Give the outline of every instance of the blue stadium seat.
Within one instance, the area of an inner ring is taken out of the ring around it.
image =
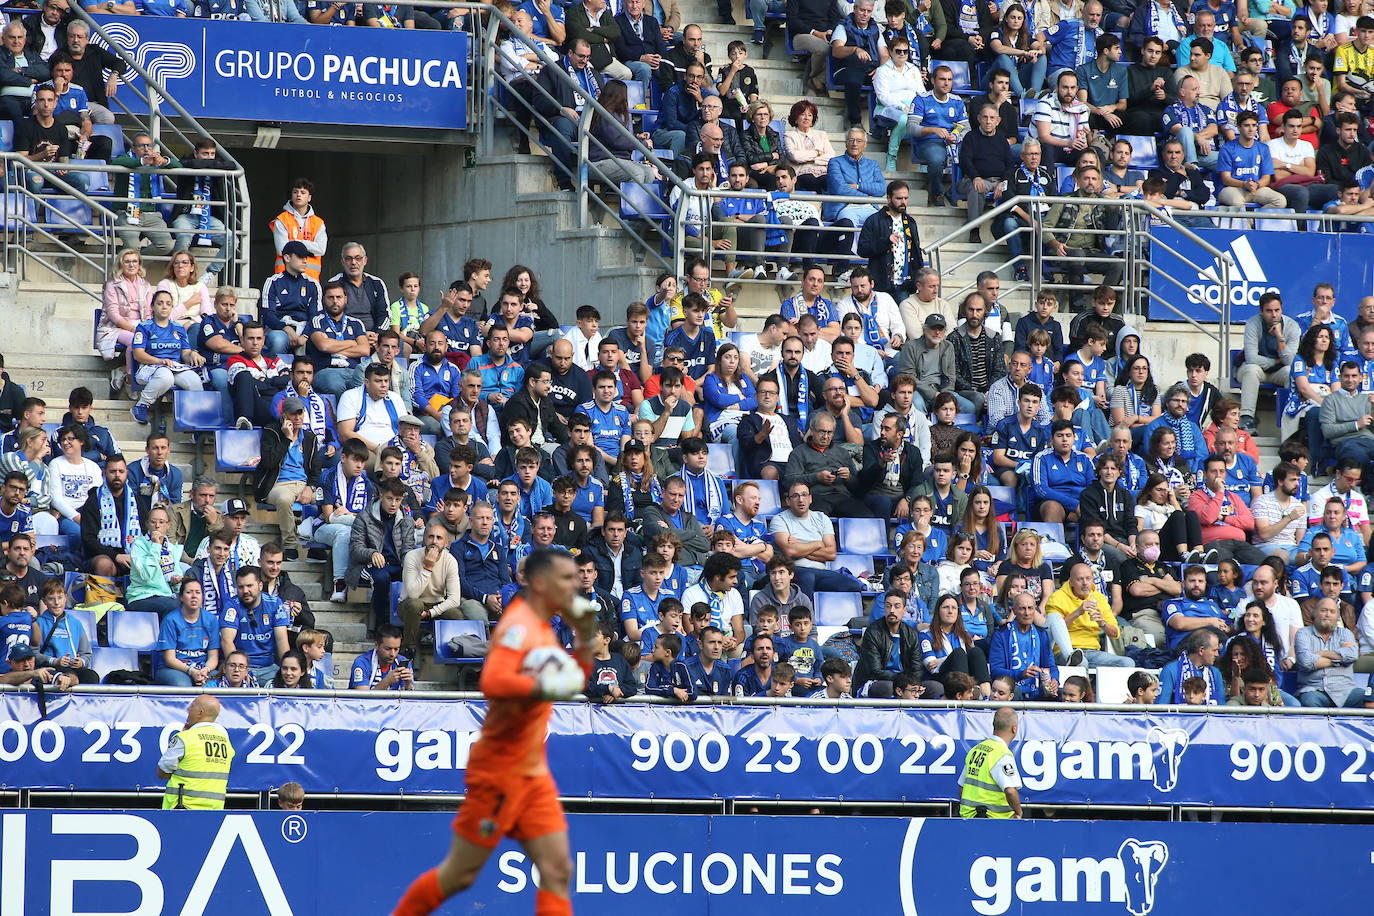
[[[255,464],[251,462],[260,457],[260,429],[255,428],[250,430],[225,429],[218,432],[215,439],[216,470],[221,473],[234,472],[246,473],[252,470]]]
[[[817,591],[813,597],[816,625],[839,626],[846,625],[850,619],[864,614],[861,594],[856,593],[836,592],[825,592]]]
[[[839,552],[834,559],[825,565],[833,571],[846,572],[853,576],[866,578],[874,572],[874,556],[870,555],[851,552]]]
[[[734,446],[728,443],[708,443],[708,470],[723,478],[734,479],[735,471]]]
[[[27,228],[24,224],[36,221],[34,200],[30,197],[16,193],[5,194],[5,229],[12,231],[22,231]],[[0,124],[7,124],[10,122],[0,121]]]
[[[157,614],[152,612],[114,611],[107,615],[108,623],[108,636],[111,647],[129,649],[141,652],[151,652],[158,641],[159,623]]]
[[[117,670],[134,671],[139,670],[139,659],[137,651],[131,649],[93,646],[91,670],[103,679],[110,672]]]
[[[70,617],[79,622],[89,639],[93,648],[98,644],[97,631],[97,620],[94,611],[85,609],[71,608],[66,612]]]
[[[89,171],[81,173],[87,176],[88,182],[88,193],[92,195],[108,196],[112,194],[112,185],[109,172],[104,171]],[[105,165],[104,160],[90,159],[72,159],[72,164],[93,165]]]
[[[982,91],[974,87],[968,63],[964,61],[940,60],[932,58],[930,62],[930,69],[932,73],[938,66],[947,66],[951,71],[953,79],[952,93],[956,95],[978,95]]]
[[[1017,488],[998,485],[987,485],[994,502],[994,514],[999,516],[1017,511]]]
[[[631,79],[624,81],[626,89],[628,107],[633,110],[642,105],[648,106],[648,94],[646,84],[638,80]]]
[[[208,391],[197,391],[175,390],[173,394],[173,416],[174,430],[178,432],[197,432],[222,430],[233,424],[224,416],[223,400],[219,392],[212,389]]]
[[[120,156],[128,150],[122,130],[118,125],[95,124],[91,133],[96,136],[105,136],[111,138],[112,150],[112,156]]]
[[[78,227],[89,225],[92,220],[91,208],[77,199],[60,197],[44,196],[42,200],[43,209],[40,215],[40,222],[55,232],[74,232]]]
[[[14,122],[7,120],[0,120],[0,144],[3,144],[3,150],[10,151],[13,149],[14,137]]]
[[[873,555],[886,553],[888,549],[887,522],[883,519],[857,518],[838,518],[838,552],[846,554]]]
[[[487,637],[486,625],[483,621],[438,619],[434,621],[435,639],[435,662],[441,664],[481,664],[485,659],[481,657],[465,657],[454,654],[448,647],[449,640],[465,634],[474,635],[483,639]]]
[[[752,479],[748,481],[757,485],[760,492],[760,502],[759,519],[768,519],[782,510],[778,481],[767,479]],[[739,480],[737,484],[745,481]]]
[[[622,219],[661,220],[672,216],[663,197],[663,192],[661,183],[654,183],[647,186],[632,182],[621,182],[620,187],[620,215]]]
[[[961,430],[980,433],[982,432],[982,425],[976,414],[970,413],[960,413],[955,415],[954,425]]]
[[[1116,139],[1130,142],[1133,151],[1130,166],[1136,169],[1153,169],[1158,167],[1159,163],[1156,145],[1156,138],[1152,136],[1119,135]]]

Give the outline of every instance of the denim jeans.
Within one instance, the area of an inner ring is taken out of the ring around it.
[[[210,221],[211,228],[219,231],[206,233],[210,243],[209,247],[215,249],[215,255],[206,269],[209,273],[220,274],[226,262],[222,256],[225,245],[224,224],[219,218],[211,216]],[[200,227],[200,219],[189,213],[185,213],[173,219],[172,228],[183,230],[194,230]],[[175,234],[174,251],[184,251],[191,247],[199,233]]]
[[[1190,164],[1195,164],[1206,170],[1215,170],[1218,159],[1218,149],[1214,141],[1211,153],[1204,156],[1198,156],[1196,142],[1192,129],[1183,124],[1175,136],[1183,146],[1185,154],[1185,161]]]
[[[1043,89],[1047,70],[1047,58],[1043,54],[1035,62],[1015,61],[1008,55],[996,55],[993,69],[1002,68],[1007,70],[1010,76],[1012,92],[1019,97],[1024,96],[1027,90],[1037,90]]]
[[[928,135],[913,140],[913,154],[915,159],[927,166],[927,180],[931,196],[942,196],[946,194],[944,174],[945,167],[949,160],[949,145],[938,136]]]

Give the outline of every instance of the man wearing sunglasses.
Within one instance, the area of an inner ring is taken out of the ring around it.
[[[111,160],[111,164],[138,171],[115,173],[114,200],[133,198],[126,203],[116,204],[122,210],[116,229],[121,248],[138,251],[143,239],[148,239],[150,253],[165,255],[172,251],[173,239],[168,226],[158,210],[159,203],[172,203],[175,198],[175,183],[161,171],[181,168],[182,164],[176,158],[165,156],[148,134],[140,133],[133,138],[132,151]]]

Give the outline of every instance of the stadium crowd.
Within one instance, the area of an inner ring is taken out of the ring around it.
[[[17,663],[89,682],[92,634],[65,610],[72,590],[41,572],[44,561],[80,575],[88,592],[162,619],[151,672],[158,683],[329,684],[322,660],[331,642],[282,563],[319,560],[331,603],[370,588],[372,649],[353,664],[350,687],[410,688],[436,619],[495,620],[519,586],[521,557],[549,545],[575,554],[585,595],[600,607],[602,637],[589,695],[605,703],[643,691],[670,697],[765,695],[1085,698],[1092,690],[1059,667],[1161,669],[1161,687],[1134,676],[1133,694],[1182,703],[1201,682],[1203,703],[1247,702],[1246,678],[1264,676],[1266,703],[1364,704],[1356,676],[1374,657],[1374,574],[1365,572],[1371,523],[1360,483],[1374,457],[1374,296],[1350,323],[1335,313],[1335,290],[1321,284],[1302,313],[1271,292],[1248,326],[1239,400],[1216,389],[1206,355],[1188,357],[1186,379],[1157,384],[1143,336],[1117,313],[1117,290],[1103,284],[1064,330],[1052,292],[1020,316],[1001,306],[995,273],[953,308],[929,269],[901,305],[874,287],[891,251],[852,271],[847,294],[832,301],[823,272],[808,267],[800,291],[750,334],[700,259],[612,317],[584,304],[560,327],[532,269],[513,264],[496,284],[491,262],[474,257],[431,309],[418,274],[401,273],[394,298],[356,241],[339,247],[340,271],[321,283],[328,230],[302,178],[272,225],[279,258],[256,303],[240,303],[234,288],[147,281],[137,249],[122,251],[97,333],[115,392],[130,390],[133,420],[145,425],[170,390],[216,392],[225,434],[261,430],[250,474],[254,499],[272,509],[279,537],[264,545],[246,531],[251,505],[176,467],[165,432],[152,431],[138,460],[126,459],[94,416],[91,391],[74,389],[55,436],[46,434],[47,404],[5,384],[0,527],[13,583],[0,586],[0,625]],[[1253,432],[1262,385],[1284,385],[1282,461],[1261,471]]]
[[[1161,669],[1157,682],[1134,676],[1134,698],[1249,703],[1263,678],[1263,703],[1365,704],[1356,676],[1374,666],[1374,573],[1365,573],[1372,522],[1359,484],[1374,468],[1374,296],[1350,323],[1336,313],[1336,290],[1319,284],[1307,310],[1268,293],[1247,326],[1238,400],[1217,390],[1206,355],[1189,356],[1184,380],[1157,383],[1142,335],[1119,315],[1112,270],[1065,330],[1052,292],[1018,316],[999,302],[1000,279],[988,272],[957,306],[941,297],[939,274],[923,266],[907,182],[885,181],[858,128],[834,156],[810,102],[798,102],[780,139],[750,85],[744,44],[713,74],[700,27],[660,25],[638,0],[625,0],[630,34],[676,42],[672,53],[625,60],[572,29],[582,13],[605,22],[601,0],[564,10],[568,31],[538,36],[567,47],[566,68],[588,91],[606,93],[638,62],[666,85],[654,138],[690,164],[698,187],[778,187],[763,212],[724,198],[713,227],[759,215],[847,228],[862,264],[831,286],[820,240],[782,253],[808,256],[796,265],[801,288],[753,333],[742,327],[730,289],[713,287],[711,263],[696,259],[622,311],[579,305],[575,324],[560,327],[532,269],[516,264],[493,286],[493,264],[474,257],[431,309],[415,272],[400,274],[395,298],[355,241],[340,247],[340,271],[322,283],[329,234],[301,178],[272,226],[278,262],[257,303],[244,303],[183,248],[153,287],[139,250],[173,251],[162,213],[129,213],[117,275],[106,282],[97,343],[141,425],[170,391],[217,391],[233,427],[261,431],[252,496],[274,508],[279,540],[263,545],[245,531],[251,507],[175,467],[166,434],[153,431],[131,463],[93,416],[93,393],[74,389],[56,435],[44,432],[47,404],[5,384],[0,529],[13,585],[0,586],[0,627],[17,673],[89,681],[92,634],[65,611],[70,589],[41,571],[62,566],[117,604],[162,618],[152,674],[160,684],[328,684],[322,661],[331,642],[281,563],[322,560],[331,602],[369,588],[373,648],[352,666],[350,687],[407,689],[435,619],[494,620],[519,585],[521,556],[551,544],[576,554],[585,595],[601,607],[602,642],[588,695],[608,702],[643,691],[684,700],[703,694],[1090,699],[1091,685],[1059,667]],[[885,35],[866,0],[840,18],[816,19],[797,1],[785,9],[793,49],[812,52],[807,79],[820,80],[829,47],[858,125],[859,62],[880,89],[890,77],[920,87],[907,103],[876,108],[929,164],[932,204],[952,199],[938,177],[952,139],[1005,159],[1002,172],[964,171],[975,197],[1047,191],[1050,163],[1072,165],[1078,195],[1142,193],[1182,210],[1205,208],[1198,163],[1217,144],[1221,199],[1261,202],[1271,176],[1224,169],[1257,145],[1266,59],[1242,48],[1240,32],[1272,35],[1281,49],[1327,48],[1338,83],[1334,99],[1308,56],[1284,129],[1332,131],[1350,174],[1279,185],[1306,191],[1351,182],[1367,159],[1356,76],[1374,26],[1363,14],[1317,40],[1292,16],[1156,7],[1105,16],[1100,3],[1001,11],[1004,43],[984,8],[915,11],[888,4]],[[1031,66],[1011,68],[1026,99],[1048,81],[1025,140],[997,120],[1012,102],[1010,73],[990,71],[989,105],[966,105],[931,55],[977,63],[991,51]],[[1094,148],[1138,115],[1127,89],[1143,67],[1165,127],[1162,174],[1132,173],[1128,148]],[[1092,207],[1054,207],[1047,244],[1059,256],[1090,256],[1100,215]],[[1280,388],[1281,462],[1262,471],[1253,434],[1263,386]],[[160,199],[173,160],[145,136],[135,137],[138,195]],[[885,196],[884,207],[804,204],[795,189]],[[214,232],[199,179],[183,199],[191,229]],[[725,227],[713,254],[753,248],[746,227]],[[1127,67],[1105,23],[1135,39],[1143,60]],[[860,595],[864,614],[834,622],[835,595]],[[1196,94],[1205,87],[1233,117],[1227,128]],[[742,259],[727,262],[727,281],[758,273]],[[57,92],[36,91],[40,128]]]

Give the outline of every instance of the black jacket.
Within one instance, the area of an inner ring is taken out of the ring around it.
[[[125,61],[109,51],[94,44],[87,44],[81,59],[75,61],[73,82],[85,89],[89,102],[108,107],[108,98],[105,91],[106,81],[102,71],[106,70],[122,75],[128,70]],[[67,54],[65,47],[54,54]]]
[[[227,173],[235,168],[230,162],[217,155],[214,159],[202,160],[191,158],[182,163],[184,167],[223,170]],[[197,180],[203,176],[194,176],[184,175],[177,178],[176,187],[176,196],[179,201],[193,201]],[[210,198],[219,201],[228,200],[227,183],[227,176],[210,176]],[[191,203],[178,203],[173,210],[174,218],[189,212],[191,208]],[[224,220],[225,205],[212,205],[211,210],[213,215]]]
[[[1109,494],[1100,482],[1096,481],[1081,491],[1079,509],[1080,521],[1096,520],[1102,522],[1108,535],[1118,541],[1125,542],[1137,533],[1137,520],[1134,514],[1135,501],[1130,492],[1118,483]]]
[[[826,32],[833,29],[842,18],[833,0],[786,0],[786,26],[789,37],[816,31]]]
[[[567,425],[559,418],[551,398],[545,396],[537,406],[529,393],[528,387],[524,386],[512,396],[501,412],[502,435],[504,444],[510,444],[507,437],[510,424],[517,418],[522,418],[528,421],[533,429],[542,426],[545,435],[560,444],[568,442],[570,435]]]
[[[542,116],[549,119],[561,115],[564,108],[574,110],[578,108],[572,81],[554,76],[555,71],[566,77],[567,57],[561,57],[556,66],[545,66],[536,77],[538,85],[545,91],[533,93],[533,108]]]
[[[859,649],[859,658],[854,675],[854,689],[859,689],[864,684],[879,677],[884,672],[892,653],[893,636],[889,633],[886,621],[881,618],[870,623],[864,630]],[[915,627],[903,624],[899,626],[897,639],[900,643],[899,655],[904,673],[924,678],[924,670],[918,632]]]
[[[41,10],[24,17],[21,21],[26,30],[25,55],[37,55],[41,53],[43,44],[42,21],[42,15]],[[54,54],[66,51],[67,41],[66,31],[68,24],[76,17],[69,9],[65,9],[56,28],[54,37],[57,47]]]
[[[255,496],[258,501],[265,502],[271,490],[276,483],[289,446],[280,426],[263,427],[261,437],[260,460],[252,472]],[[301,450],[307,485],[314,487],[320,487],[321,459],[318,450],[318,437],[311,435],[301,435]]]
[[[637,60],[647,54],[656,54],[666,58],[669,49],[662,36],[660,23],[652,16],[645,14],[641,19],[642,37],[635,34],[634,26],[628,14],[622,13],[615,17],[615,21],[620,31],[614,45],[615,56],[619,61],[626,63]],[[672,68],[661,65],[655,76],[661,79],[671,80],[675,78],[675,73]]]
[[[886,463],[883,459],[880,449],[881,444],[876,440],[871,440],[864,443],[861,467],[851,487],[857,496],[871,491],[881,483],[886,471]],[[898,482],[902,497],[909,498],[913,490],[922,479],[923,461],[921,454],[910,442],[904,440],[901,445]]]
[[[621,566],[622,589],[627,590],[641,584],[641,572],[644,552],[642,543],[635,535],[629,534],[623,547]],[[609,555],[609,551],[599,530],[587,540],[584,548],[594,559],[598,575],[596,587],[609,591],[614,587],[614,568]]]
[[[763,465],[771,459],[771,446],[767,438],[761,445],[753,440],[762,427],[763,417],[754,411],[741,417],[737,431],[740,459],[740,478],[756,479],[761,477]],[[802,440],[794,414],[775,414],[773,419],[783,421],[788,429],[789,437],[794,448],[800,447]]]
[[[892,213],[885,207],[866,220],[861,230],[857,244],[857,254],[868,260],[868,268],[872,275],[874,289],[891,294],[896,286],[892,283],[894,250],[890,237],[893,233],[896,222]],[[918,228],[915,220],[907,213],[902,218],[907,222],[911,241],[908,247],[908,278],[913,284],[917,273],[924,267]]]
[[[579,38],[587,41],[591,50],[591,64],[599,71],[604,69],[615,59],[615,46],[620,37],[620,28],[616,18],[609,13],[609,8],[604,9],[598,25],[592,26],[583,3],[574,3],[565,9],[566,44],[570,46],[573,40]]]
[[[92,560],[98,556],[105,556],[113,559],[116,555],[129,553],[129,544],[113,547],[102,544],[99,539],[101,527],[100,493],[101,485],[90,490],[88,497],[80,511],[80,523],[82,547],[87,559]],[[139,516],[140,528],[144,528],[149,507],[148,502],[141,495],[135,494],[134,504]],[[122,512],[124,506],[123,497],[114,497],[116,513]]]
[[[50,71],[48,63],[31,54],[25,54],[26,66],[17,69],[15,55],[6,49],[0,47],[0,86],[13,87],[32,87],[33,81],[44,82],[50,78]]]
[[[1176,84],[1173,69],[1162,64],[1155,67],[1148,67],[1139,61],[1128,66],[1128,110],[1141,108],[1156,109],[1162,114],[1163,110],[1177,100]],[[1164,80],[1165,99],[1159,100],[1154,97],[1153,83],[1156,78]],[[1142,17],[1146,14],[1142,7]]]

